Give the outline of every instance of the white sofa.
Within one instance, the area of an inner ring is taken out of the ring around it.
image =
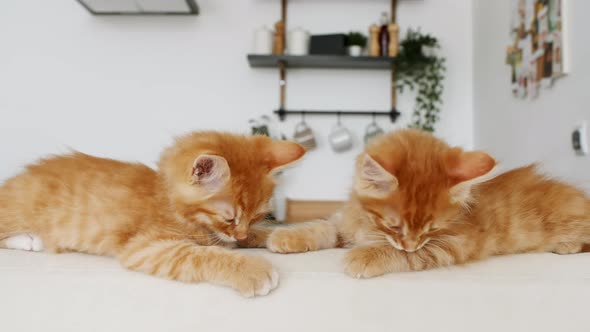
[[[280,286],[267,297],[248,299],[241,297],[231,289],[205,284],[185,284],[156,278],[124,270],[114,259],[77,254],[55,255],[6,250],[0,250],[0,331],[12,332],[21,331],[110,331],[270,331],[274,332],[307,331],[438,331],[590,331],[590,254],[563,256],[551,254],[533,254],[496,258],[480,263],[425,272],[394,274],[369,280],[353,280],[342,273],[340,263],[345,250],[331,250],[297,255],[276,255],[263,250],[248,250],[249,254],[261,255],[270,259],[281,272]]]

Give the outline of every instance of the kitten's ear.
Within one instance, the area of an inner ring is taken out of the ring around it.
[[[271,141],[267,147],[267,151],[266,152],[269,156],[269,166],[271,170],[275,170],[285,167],[294,162],[302,158],[305,153],[305,149],[300,145],[294,142],[286,141]]]
[[[355,177],[355,182],[354,187],[356,192],[361,195],[373,198],[385,198],[398,188],[398,179],[384,168],[368,154],[364,154],[357,159],[357,167]]]
[[[196,158],[193,164],[191,175],[191,183],[200,186],[207,191],[211,193],[215,193],[222,189],[230,179],[230,168],[225,158],[219,156],[203,154]]]
[[[448,174],[452,179],[458,183],[470,180],[484,175],[491,171],[495,167],[496,162],[493,158],[483,151],[465,152],[458,148],[450,150],[447,156],[446,165]]]
[[[455,148],[448,153],[446,162],[447,172],[452,181],[453,186],[450,190],[451,202],[456,203],[465,204],[469,203],[471,196],[471,190],[473,186],[489,180],[495,176],[495,172],[492,172],[496,165],[496,161],[486,153],[481,151],[467,152],[463,152],[461,149]]]

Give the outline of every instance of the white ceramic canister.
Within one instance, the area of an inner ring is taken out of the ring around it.
[[[255,30],[254,37],[254,51],[253,49],[254,54],[272,54],[273,44],[273,31],[266,26],[262,26]]]
[[[302,27],[298,27],[290,31],[289,31],[287,39],[287,51],[289,55],[307,55],[309,52],[310,34],[306,31],[301,28]]]

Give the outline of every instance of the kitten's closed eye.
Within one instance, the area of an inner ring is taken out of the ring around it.
[[[430,225],[429,229],[428,227],[428,232],[430,233],[435,232],[440,230],[440,228],[436,225]]]
[[[400,233],[401,231],[401,227],[399,226],[387,226],[388,229],[396,233]]]
[[[257,221],[261,220],[267,216],[267,213],[260,213],[258,214],[252,218],[253,221]]]
[[[229,224],[231,224],[235,222],[235,218],[231,219],[224,219],[225,222]]]

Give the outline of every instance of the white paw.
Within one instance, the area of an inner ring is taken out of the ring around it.
[[[36,251],[34,252],[42,251],[44,248],[41,238],[36,235],[26,233],[28,234],[21,234],[13,236],[8,238],[4,240],[7,249],[12,249],[30,251]]]
[[[33,238],[32,245],[32,251],[39,252],[44,250],[44,245],[42,240],[39,236],[32,234],[29,235]]]
[[[236,255],[237,268],[227,274],[229,278],[227,281],[223,281],[224,284],[228,284],[241,293],[244,297],[263,296],[268,294],[279,285],[279,274],[266,259],[258,256],[246,256]]]
[[[278,285],[279,279],[279,273],[275,270],[273,268],[270,278],[270,280],[265,281],[262,286],[258,289],[256,290],[255,294],[258,296],[264,296],[269,294],[271,290],[275,289]]]
[[[32,238],[26,234],[19,234],[5,239],[5,244],[8,249],[13,249],[30,251],[32,248]]]

